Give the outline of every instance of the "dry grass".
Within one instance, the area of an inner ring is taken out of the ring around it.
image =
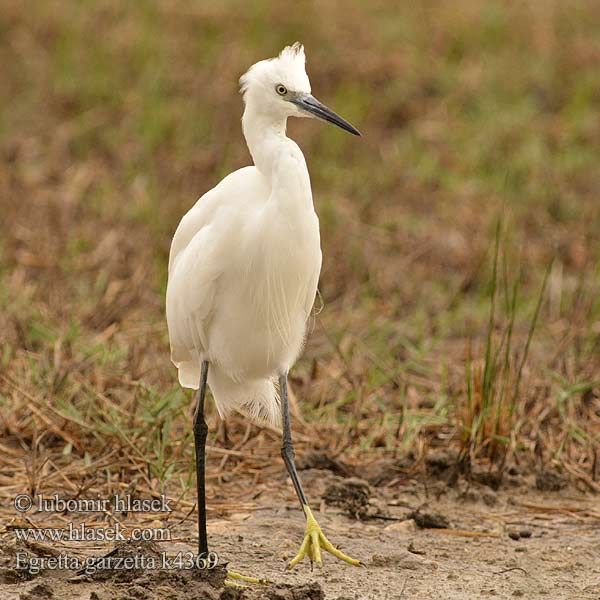
[[[4,8],[1,22],[3,78],[0,94],[0,340],[0,492],[5,500],[24,490],[86,495],[128,489],[162,492],[192,503],[191,399],[179,389],[169,359],[163,297],[170,236],[184,211],[225,173],[249,162],[238,122],[242,108],[235,81],[248,65],[298,38],[306,44],[314,93],[366,132],[360,141],[315,123],[292,123],[289,128],[307,155],[322,225],[324,268],[320,285],[325,307],[315,320],[305,354],[291,377],[299,408],[294,425],[300,451],[322,447],[356,462],[443,447],[468,447],[471,458],[498,470],[510,460],[565,469],[583,488],[599,490],[597,446],[600,438],[600,171],[600,120],[597,109],[600,80],[600,7],[595,2],[462,2],[459,9],[447,3],[352,2],[340,13],[335,2],[320,2],[292,15],[283,3],[182,3],[121,3],[107,0],[95,3],[38,3],[34,12],[21,1]],[[253,494],[237,483],[243,477],[259,486],[281,481],[277,433],[232,420],[224,429],[213,414],[209,482],[213,509],[223,494],[250,503]],[[494,222],[504,213],[508,280],[520,283],[514,307],[490,319],[490,289],[503,279],[494,272]],[[547,264],[554,259],[526,363],[522,361]],[[489,379],[489,339],[500,352],[501,376]],[[486,396],[493,398],[485,425],[474,427]],[[510,326],[510,353],[504,340]]]

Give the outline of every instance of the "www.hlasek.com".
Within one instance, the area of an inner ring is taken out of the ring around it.
[[[171,534],[168,528],[125,528],[118,523],[111,527],[91,527],[83,523],[78,524],[68,523],[66,528],[14,528],[15,537],[18,541],[53,542],[80,542],[103,541],[115,542],[124,541],[171,541]]]
[[[130,494],[120,495],[116,494],[108,498],[62,498],[56,493],[49,496],[41,494],[34,496],[27,494],[18,494],[13,500],[13,505],[16,510],[22,513],[33,511],[40,513],[56,512],[63,513],[76,513],[117,512],[130,513],[173,512],[165,495],[154,498],[146,499],[135,497]],[[17,541],[54,542],[92,542],[105,541],[109,542],[132,541],[170,541],[171,537],[169,528],[125,528],[118,522],[112,527],[92,527],[85,523],[75,524],[71,522],[67,527],[53,528],[20,527],[14,529]]]
[[[107,556],[82,558],[64,553],[57,556],[47,557],[34,557],[24,552],[17,552],[16,557],[16,570],[28,571],[32,575],[38,574],[42,570],[69,570],[81,572],[90,575],[103,570],[172,570],[213,569],[220,563],[217,553],[211,552],[205,557],[189,552],[180,552],[175,555],[170,556],[163,552],[153,555]]]

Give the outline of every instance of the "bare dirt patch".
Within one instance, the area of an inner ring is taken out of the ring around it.
[[[533,475],[529,484],[492,491],[489,487],[461,482],[455,487],[413,484],[391,488],[368,486],[369,505],[387,508],[385,517],[372,512],[348,517],[344,508],[327,503],[331,490],[356,492],[356,479],[345,480],[327,470],[311,469],[303,471],[312,497],[322,499],[317,517],[330,539],[347,553],[364,561],[365,568],[352,568],[325,554],[323,569],[312,568],[306,561],[290,572],[286,568],[287,561],[296,553],[303,531],[303,521],[290,489],[273,488],[271,499],[266,497],[251,510],[220,515],[209,520],[209,534],[213,550],[218,553],[222,566],[208,573],[189,570],[164,570],[100,571],[92,576],[70,571],[44,571],[31,577],[10,567],[18,548],[9,542],[2,546],[2,576],[0,599],[37,600],[43,598],[100,600],[116,598],[130,599],[195,598],[222,600],[350,600],[431,599],[435,598],[456,599],[491,597],[507,598],[600,599],[600,513],[596,499],[567,489],[542,493],[535,488]],[[171,556],[194,548],[195,524],[193,516],[171,528],[175,542],[118,547],[115,556],[139,552],[153,557],[164,551]],[[235,588],[223,587],[226,564],[235,571],[271,580],[273,584]],[[108,552],[79,545],[70,549],[81,556],[104,556]],[[45,553],[43,547],[26,547],[27,551],[37,555]]]

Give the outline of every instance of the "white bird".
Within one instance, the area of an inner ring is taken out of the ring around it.
[[[207,381],[221,418],[235,410],[255,419],[278,423],[282,414],[283,428],[282,454],[307,520],[305,539],[298,554],[290,563],[291,568],[306,556],[321,564],[321,547],[353,565],[361,564],[333,547],[323,534],[310,509],[295,468],[287,396],[287,374],[302,350],[307,323],[315,298],[321,265],[319,222],[314,209],[309,175],[303,154],[297,144],[286,136],[287,117],[317,117],[359,136],[355,128],[313,97],[306,70],[303,46],[297,43],[282,50],[278,57],[256,63],[239,79],[245,105],[242,121],[243,131],[254,164],[231,173],[198,200],[180,222],[171,244],[166,306],[172,360],[177,368],[181,386],[200,390],[194,419],[199,515],[199,554],[207,553],[204,471],[207,428],[204,419],[205,388]],[[276,392],[277,379],[282,403]]]

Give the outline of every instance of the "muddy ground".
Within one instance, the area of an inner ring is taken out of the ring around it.
[[[3,535],[0,593],[1,600],[74,599],[86,600],[184,598],[232,600],[405,599],[531,598],[566,599],[600,599],[600,505],[598,498],[572,489],[554,476],[515,475],[504,479],[499,490],[477,483],[460,480],[453,487],[440,480],[428,484],[382,480],[372,473],[371,482],[336,474],[330,469],[308,468],[302,474],[321,525],[330,539],[347,553],[362,560],[365,566],[358,568],[342,564],[326,553],[322,570],[303,562],[292,572],[286,570],[287,561],[295,554],[302,538],[303,521],[289,486],[276,482],[271,493],[263,493],[250,510],[219,515],[212,514],[209,521],[210,543],[221,559],[238,572],[268,578],[274,583],[234,589],[222,587],[224,573],[218,568],[206,576],[189,571],[104,571],[91,576],[66,570],[46,571],[31,577],[13,569],[15,552],[23,550],[40,555],[52,550],[37,545],[20,546],[11,541],[10,532]],[[191,513],[185,521],[168,523],[175,541],[124,550],[149,554],[193,549],[195,518]],[[105,555],[112,546],[86,547],[81,544],[68,546],[70,552],[88,555]],[[53,551],[66,550],[55,545]]]

